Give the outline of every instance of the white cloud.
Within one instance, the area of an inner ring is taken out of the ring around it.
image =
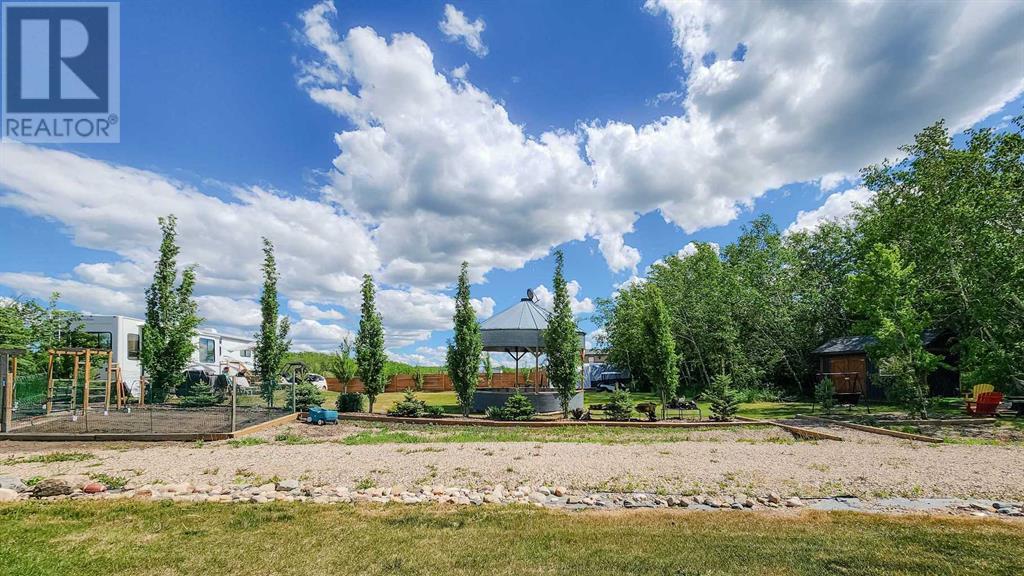
[[[830,192],[834,190],[844,183],[856,181],[857,176],[852,174],[847,174],[839,172],[834,172],[823,175],[819,180],[819,187],[822,192]]]
[[[290,324],[290,337],[293,342],[293,349],[300,350],[327,351],[335,350],[346,337],[354,341],[355,333],[342,326],[335,324],[322,323],[308,318],[304,318]]]
[[[696,254],[698,250],[697,243],[689,242],[684,247],[677,251],[676,255],[680,258],[684,258]],[[706,242],[716,254],[720,253],[720,247],[718,243],[712,242]]]
[[[303,38],[316,52],[300,64],[299,83],[315,101],[344,117],[347,126],[334,137],[339,150],[321,202],[258,187],[230,187],[219,197],[153,172],[87,158],[71,152],[6,143],[0,145],[0,204],[55,223],[79,246],[116,254],[112,262],[82,262],[67,279],[6,272],[0,283],[42,298],[55,287],[85,310],[138,313],[157,248],[156,217],[173,212],[179,216],[183,264],[197,264],[200,295],[252,301],[259,293],[259,234],[269,235],[277,245],[282,295],[291,300],[352,309],[362,273],[371,272],[395,294],[385,321],[391,341],[408,341],[450,326],[450,298],[438,291],[456,279],[460,260],[469,261],[474,283],[494,269],[516,269],[567,241],[594,239],[611,270],[629,272],[634,282],[641,253],[624,241],[640,215],[655,211],[687,232],[728,223],[767,191],[792,182],[818,181],[821,187],[839,186],[838,177],[891,154],[922,127],[944,116],[953,128],[966,127],[1024,92],[1024,13],[1012,3],[689,3],[649,0],[647,9],[668,16],[685,74],[678,111],[645,125],[590,121],[536,135],[529,135],[502,103],[455,72],[449,77],[436,69],[430,47],[413,34],[384,37],[364,26],[339,34],[333,26],[334,4],[322,3],[301,15]],[[843,208],[830,198],[821,209],[800,216],[794,226],[804,226]],[[727,59],[740,42],[747,47],[743,62]]]
[[[292,299],[288,301],[288,309],[292,311],[300,317],[316,320],[341,320],[345,318],[344,314],[334,309],[323,309],[311,304],[308,304],[299,300]]]
[[[487,55],[488,49],[480,37],[485,28],[485,22],[481,17],[471,22],[466,18],[464,13],[450,4],[446,4],[444,8],[444,19],[439,22],[439,28],[449,41],[462,41],[468,49],[481,58]]]
[[[224,296],[208,295],[203,295],[195,298],[199,311],[205,322],[218,326],[231,326],[257,328],[261,322],[261,312],[259,303],[251,299],[237,299]]]
[[[635,272],[640,252],[623,242],[639,215],[655,211],[687,232],[729,223],[763,194],[788,183],[821,180],[827,188],[839,177],[892,154],[921,128],[945,116],[954,128],[970,125],[1023,92],[1024,41],[1016,31],[1024,25],[1024,16],[1009,3],[961,4],[938,3],[896,4],[828,3],[807,4],[691,3],[650,1],[648,10],[668,15],[687,76],[679,112],[639,127],[622,122],[582,122],[575,127],[531,136],[512,120],[505,106],[464,78],[450,79],[435,69],[431,49],[418,37],[404,33],[385,38],[365,26],[339,35],[332,26],[333,4],[321,4],[303,15],[307,42],[318,52],[300,82],[313,99],[348,119],[355,127],[338,133],[334,180],[325,195],[374,227],[386,282],[423,286],[451,283],[460,260],[467,259],[481,276],[493,268],[514,269],[549,252],[551,247],[572,240],[595,239],[611,270]],[[727,59],[741,42],[747,47],[743,62]]]
[[[388,350],[389,357],[393,360],[406,363],[415,366],[443,366],[446,362],[446,358],[447,346],[437,346],[431,347],[424,346],[416,348],[412,353],[405,353]]]
[[[145,312],[144,301],[132,294],[102,286],[71,279],[54,278],[38,274],[3,272],[0,275],[0,284],[9,287],[17,294],[35,298],[45,299],[54,292],[61,293],[61,305],[70,304],[85,313],[104,314],[119,314],[139,316]]]
[[[567,281],[567,290],[570,300],[570,306],[573,314],[578,315],[593,312],[595,308],[594,304],[589,297],[581,299],[578,296],[581,290],[581,286],[579,282],[575,280]],[[533,289],[537,304],[548,311],[552,311],[554,307],[554,292],[542,284]]]
[[[819,208],[809,211],[800,211],[795,220],[786,230],[786,234],[805,231],[809,232],[815,230],[823,223],[827,221],[843,221],[853,214],[857,205],[867,205],[872,199],[875,193],[863,187],[858,187],[841,192],[831,194]]]

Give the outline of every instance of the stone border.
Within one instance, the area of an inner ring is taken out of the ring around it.
[[[944,443],[943,439],[927,436],[891,430],[877,427],[834,420],[807,415],[796,414],[796,418],[809,420],[821,423],[836,425],[861,431],[905,439],[930,443]]]
[[[352,488],[346,485],[316,485],[291,479],[260,485],[215,485],[190,483],[130,485],[124,489],[113,490],[84,476],[57,476],[43,481],[30,488],[16,479],[9,479],[5,487],[0,489],[0,503],[15,504],[32,500],[47,502],[73,500],[132,500],[255,505],[277,502],[300,502],[317,505],[442,505],[468,506],[491,505],[528,505],[540,508],[572,511],[642,509],[687,509],[695,511],[759,511],[766,512],[807,508],[811,510],[903,514],[911,513],[958,514],[1012,518],[1024,518],[1024,502],[976,499],[936,498],[888,498],[875,500],[852,497],[803,498],[796,496],[785,497],[776,493],[758,494],[669,495],[643,492],[610,492],[568,489],[563,487],[521,485],[507,488],[501,484],[475,488],[420,485],[365,488]]]

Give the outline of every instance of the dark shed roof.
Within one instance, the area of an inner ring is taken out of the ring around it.
[[[866,347],[874,344],[877,340],[872,336],[857,335],[859,336],[846,336],[832,339],[815,349],[812,353],[820,355],[830,355],[867,353]],[[947,336],[947,332],[939,329],[927,329],[922,332],[922,342],[924,346],[929,348],[941,344],[942,339]]]
[[[844,336],[846,337],[835,338],[830,340],[813,351],[814,354],[827,355],[857,353],[862,353],[866,352],[866,347],[876,342],[876,339],[872,336]]]

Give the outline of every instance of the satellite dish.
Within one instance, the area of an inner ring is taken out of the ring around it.
[[[533,289],[529,288],[527,290],[527,297],[530,301],[534,301],[535,297]]]

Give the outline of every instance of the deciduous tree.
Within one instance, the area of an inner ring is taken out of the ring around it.
[[[173,214],[158,220],[162,233],[162,240],[151,286],[146,291],[146,315],[140,354],[143,371],[149,382],[147,389],[151,402],[164,402],[171,391],[184,384],[184,372],[194,351],[193,337],[202,320],[197,313],[197,306],[192,296],[196,278],[194,266],[185,268],[178,284],[177,260],[180,250],[176,243],[176,219]]]

